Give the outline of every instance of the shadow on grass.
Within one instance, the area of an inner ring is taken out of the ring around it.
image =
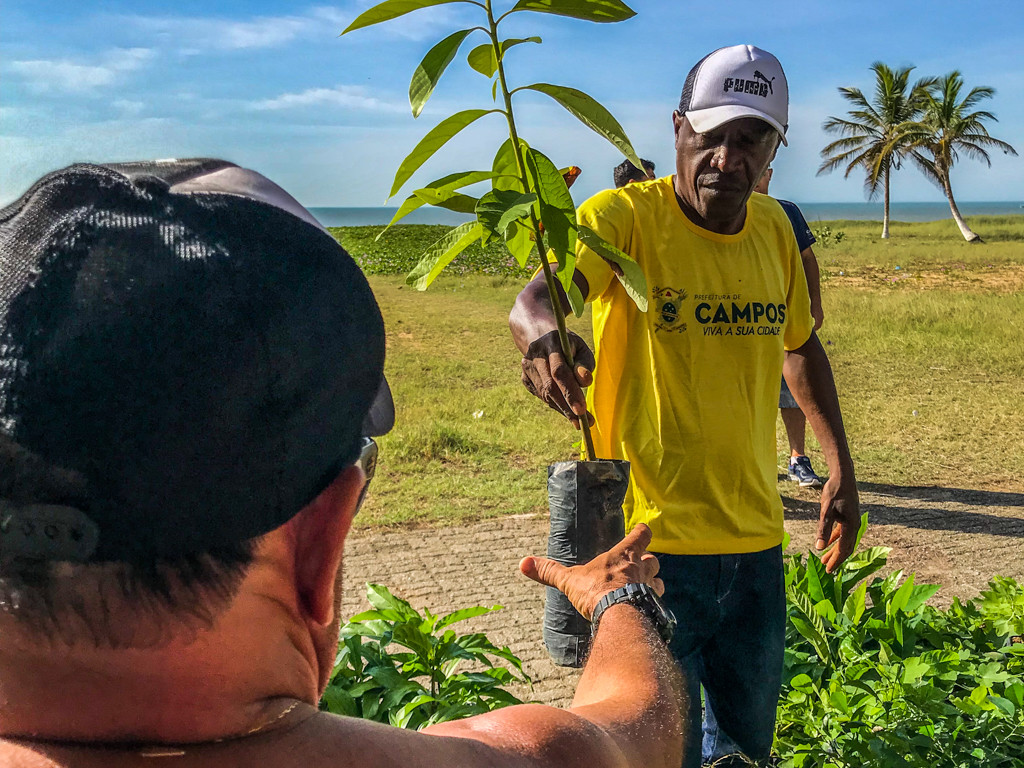
[[[926,508],[904,505],[903,501],[921,501],[995,507],[1024,507],[1024,494],[995,492],[933,486],[918,487],[859,482],[858,487],[862,492],[892,497],[901,501],[899,505],[880,503],[861,503],[861,510],[868,513],[872,524],[895,525],[924,530],[937,530],[1018,538],[1024,538],[1024,518],[1011,516],[930,507]],[[818,520],[820,511],[819,502],[783,496],[785,518],[795,520]]]

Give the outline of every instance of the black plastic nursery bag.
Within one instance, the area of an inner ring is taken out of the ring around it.
[[[561,461],[548,467],[548,484],[550,519],[548,557],[566,565],[575,565],[587,562],[618,543],[624,536],[622,505],[629,482],[630,462],[622,460]],[[574,609],[568,599],[557,589],[548,586],[547,591],[543,630],[544,644],[556,665],[581,668],[586,657],[591,637],[591,624]]]

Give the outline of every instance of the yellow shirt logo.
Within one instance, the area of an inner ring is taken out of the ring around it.
[[[686,331],[687,327],[687,322],[680,322],[680,314],[682,307],[682,303],[687,297],[686,291],[669,288],[656,288],[652,292],[654,310],[658,318],[655,324],[656,331],[665,331],[669,332]]]

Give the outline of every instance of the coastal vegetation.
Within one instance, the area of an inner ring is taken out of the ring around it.
[[[962,155],[984,162],[991,168],[990,148],[1016,155],[1016,150],[1008,143],[990,135],[984,123],[997,121],[992,112],[975,109],[979,103],[994,96],[996,90],[987,86],[976,86],[961,98],[965,86],[961,72],[953,71],[943,77],[924,77],[910,85],[909,78],[913,67],[894,69],[879,61],[870,67],[875,76],[874,94],[869,100],[859,88],[848,86],[839,87],[840,95],[854,106],[844,117],[830,116],[823,125],[824,131],[841,136],[821,149],[822,163],[818,170],[819,175],[844,167],[846,179],[858,168],[865,172],[864,186],[868,200],[875,199],[881,190],[884,196],[882,238],[889,238],[890,182],[892,171],[900,169],[904,160],[910,158],[926,177],[942,189],[950,206],[952,217],[967,242],[981,242],[981,237],[967,225],[955,202],[949,172]]]

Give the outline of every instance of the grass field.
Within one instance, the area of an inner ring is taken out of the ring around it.
[[[912,486],[935,486],[1024,491],[1024,289],[1024,217],[980,217],[969,222],[988,241],[983,245],[964,244],[952,222],[893,224],[890,242],[879,240],[880,225],[870,222],[812,222],[812,230],[844,231],[843,240],[815,247],[824,271],[823,296],[827,320],[820,334],[832,359],[859,480]],[[467,253],[459,275],[445,276],[424,294],[405,286],[402,275],[444,227],[400,227],[374,242],[378,228],[349,228],[334,231],[369,273],[389,330],[387,372],[399,407],[395,431],[381,440],[380,471],[359,524],[390,525],[420,522],[451,523],[488,516],[541,511],[546,506],[545,469],[549,462],[572,457],[576,431],[526,393],[519,382],[519,356],[508,335],[507,314],[524,276],[494,252]],[[589,338],[589,320],[575,322],[574,328]],[[785,438],[780,424],[778,448],[782,464]]]

